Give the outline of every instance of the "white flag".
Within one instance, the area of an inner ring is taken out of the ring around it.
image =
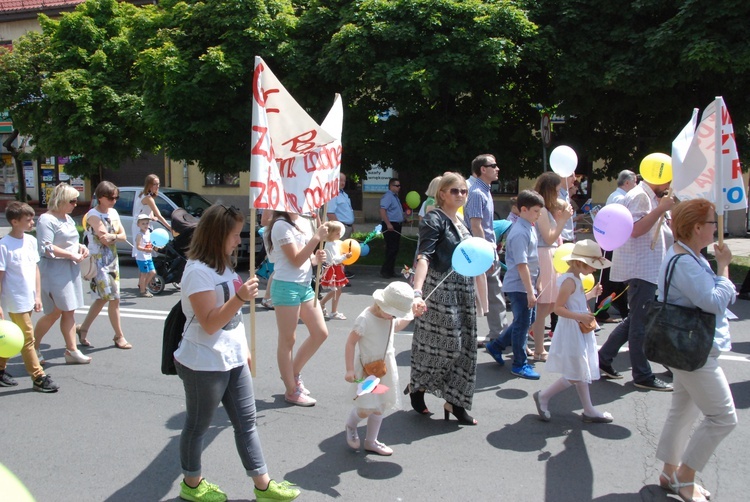
[[[673,191],[678,192],[691,184],[702,171],[694,168],[693,172],[689,172],[689,166],[684,166],[683,163],[691,144],[693,140],[698,118],[698,109],[694,107],[691,119],[685,126],[672,143],[672,156],[671,154],[673,176],[672,183],[672,187]]]
[[[728,210],[747,209],[747,199],[731,119],[722,98],[718,97],[704,111],[701,121],[694,133],[690,146],[677,170],[673,156],[673,190],[680,199],[706,198],[716,204],[717,213],[721,215]]]
[[[340,142],[343,118],[343,108],[339,94],[324,123],[325,127],[317,124],[294,99],[270,70],[262,59],[256,56],[253,83],[253,110],[250,191],[251,206],[258,209],[271,209],[301,214],[310,212],[322,206],[339,193],[339,178],[342,150]]]

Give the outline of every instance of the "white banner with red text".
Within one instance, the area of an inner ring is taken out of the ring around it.
[[[336,95],[334,103],[322,125],[318,125],[293,98],[260,57],[256,56],[253,80],[253,112],[251,142],[250,203],[252,208],[276,210],[301,214],[309,213],[321,207],[339,193],[339,175],[342,155],[341,134],[343,123],[343,107],[340,96]]]

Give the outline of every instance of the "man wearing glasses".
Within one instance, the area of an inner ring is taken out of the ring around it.
[[[464,216],[473,236],[482,237],[496,247],[496,240],[493,227],[494,203],[490,188],[491,183],[499,179],[499,168],[493,155],[483,154],[476,157],[472,162],[472,174],[476,178],[470,189],[464,211]],[[487,283],[487,294],[489,306],[487,317],[489,333],[485,340],[479,337],[479,345],[483,345],[485,341],[497,338],[507,325],[506,308],[500,275],[500,271],[496,254],[495,265],[485,272]]]
[[[394,271],[396,258],[399,250],[402,225],[404,218],[403,209],[400,201],[398,195],[401,186],[400,181],[396,178],[389,179],[389,189],[383,196],[380,201],[380,213],[382,221],[382,229],[385,242],[385,259],[380,271],[381,277],[389,279],[399,277]]]

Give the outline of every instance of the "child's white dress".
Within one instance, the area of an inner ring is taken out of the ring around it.
[[[392,321],[380,318],[374,315],[368,307],[356,318],[352,329],[361,337],[357,345],[354,364],[355,375],[357,380],[365,378],[363,365],[383,358],[385,352],[386,373],[379,382],[389,388],[384,394],[366,394],[352,401],[353,405],[359,409],[376,410],[383,412],[390,409],[395,410],[401,409],[400,397],[398,392],[399,382],[393,339],[395,335],[392,331],[397,318]],[[356,395],[358,384],[350,382],[348,396],[351,401]]]
[[[561,373],[564,378],[575,381],[581,381],[589,383],[600,378],[598,362],[598,354],[594,331],[582,335],[577,321],[559,316],[549,351],[549,355],[545,367],[546,371],[554,373]],[[564,273],[558,279],[558,289],[566,279],[572,278],[575,283],[575,291],[569,297],[565,305],[571,312],[582,313],[588,311],[587,302],[580,277],[571,273]]]

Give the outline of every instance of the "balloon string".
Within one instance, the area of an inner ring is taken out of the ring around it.
[[[435,288],[422,300],[426,302],[426,300],[430,298],[435,291],[439,288],[446,279],[452,275],[455,271],[456,270],[452,269],[451,270],[435,287]]]

